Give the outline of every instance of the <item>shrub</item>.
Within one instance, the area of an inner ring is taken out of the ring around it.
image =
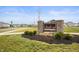
[[[60,40],[62,39],[71,40],[72,36],[73,35],[67,34],[65,34],[61,32],[59,32],[54,35],[55,39]]]
[[[55,39],[61,40],[63,37],[65,35],[61,32],[59,32],[54,35]]]
[[[33,35],[36,35],[37,31],[33,31]]]
[[[31,35],[29,36],[36,35],[37,32],[35,31],[31,32],[33,31],[25,31],[24,34],[27,35]]]
[[[28,35],[32,36],[33,34],[34,33],[29,31],[28,34]]]
[[[25,31],[24,34],[27,35],[30,33],[27,31]]]
[[[64,39],[69,40],[73,37],[69,34],[65,34],[64,37]]]

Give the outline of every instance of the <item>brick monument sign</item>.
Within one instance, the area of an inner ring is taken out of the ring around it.
[[[49,32],[64,32],[64,27],[63,29],[64,25],[64,20],[51,20],[51,21],[44,23],[44,21],[38,21],[38,33]]]

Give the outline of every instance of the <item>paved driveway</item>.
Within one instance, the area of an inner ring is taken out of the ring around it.
[[[8,35],[19,34],[23,34],[25,32],[14,32],[19,29],[14,29],[12,30],[0,33],[0,35]],[[66,34],[70,34],[79,35],[79,33],[69,33],[63,32]]]
[[[18,29],[13,29],[15,30],[12,30],[0,33],[0,35],[8,35],[19,34],[23,34],[25,32],[19,32],[15,33],[13,32],[17,30]]]

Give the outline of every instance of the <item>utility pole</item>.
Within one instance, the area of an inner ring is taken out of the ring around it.
[[[39,36],[39,30],[38,32],[39,28],[39,21],[41,20],[40,13],[41,15],[40,6],[38,6],[38,11],[37,9],[38,16],[37,21],[38,21],[37,25],[38,23],[38,28],[37,33]]]
[[[11,25],[13,25],[13,21],[11,21]]]
[[[10,22],[10,27],[13,27],[13,21]]]
[[[38,21],[40,21],[41,17],[40,16],[41,10],[40,12],[40,7],[38,7]]]
[[[10,27],[13,27],[13,21],[11,20],[10,25]],[[11,15],[11,19],[14,17],[12,17]]]

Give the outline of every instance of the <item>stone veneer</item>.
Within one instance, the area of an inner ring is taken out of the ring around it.
[[[38,33],[49,32],[64,32],[64,27],[63,29],[64,25],[64,20],[52,20],[46,23],[43,22],[45,21],[38,21]]]

